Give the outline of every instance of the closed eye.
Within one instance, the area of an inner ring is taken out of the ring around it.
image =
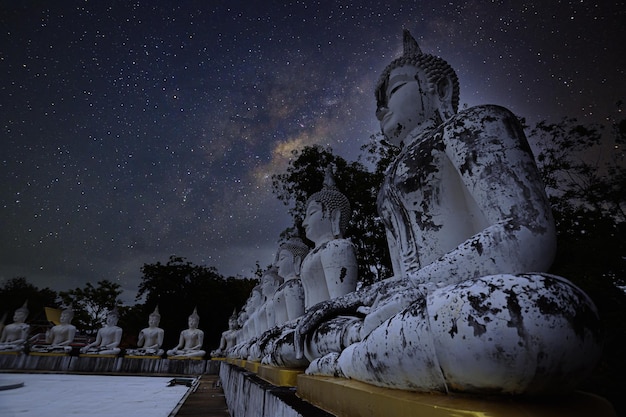
[[[389,91],[388,97],[390,97],[399,89],[403,86],[407,84],[408,83],[404,82],[399,84],[395,86],[394,87],[390,92]]]

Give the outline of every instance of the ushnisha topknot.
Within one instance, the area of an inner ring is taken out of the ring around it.
[[[16,308],[16,312],[20,312],[24,314],[27,317],[29,313],[28,306],[28,301],[26,300],[22,306],[17,309]]]
[[[70,303],[69,305],[63,308],[62,313],[66,313],[71,318],[75,317],[74,316],[74,312],[72,303],[71,305]]]
[[[407,29],[403,29],[403,55],[390,63],[383,71],[376,86],[375,93],[378,108],[387,106],[387,96],[386,91],[390,73],[394,69],[403,66],[411,65],[423,70],[429,83],[436,86],[440,80],[447,76],[451,77],[453,90],[451,101],[452,108],[456,114],[458,110],[460,89],[459,84],[458,77],[453,68],[442,58],[432,55],[423,53],[416,41]]]
[[[348,198],[336,187],[331,165],[326,170],[323,186],[321,190],[311,195],[307,200],[306,207],[313,201],[321,203],[325,215],[330,215],[335,209],[339,209],[341,214],[339,227],[342,235],[345,233],[352,214],[350,204]]]
[[[192,313],[189,317],[189,318],[193,318],[197,321],[199,322],[200,318],[197,312],[197,307],[194,307],[194,309]]]
[[[160,319],[161,317],[159,312],[158,305],[154,308],[156,309],[148,316],[153,316],[158,318]]]
[[[305,244],[299,236],[292,236],[291,238],[279,245],[279,250],[287,250],[292,253],[293,256],[300,256],[302,260],[307,255],[309,251],[309,247]]]

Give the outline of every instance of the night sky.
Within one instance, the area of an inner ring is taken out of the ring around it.
[[[122,285],[124,302],[133,305],[143,263],[166,262],[171,255],[183,256],[193,263],[216,267],[223,276],[251,276],[257,260],[263,267],[272,261],[280,231],[292,224],[286,209],[271,192],[271,175],[285,170],[293,150],[314,144],[327,145],[347,160],[356,160],[361,146],[377,131],[373,87],[383,67],[401,52],[402,27],[410,30],[424,51],[444,57],[457,71],[461,85],[461,105],[501,104],[531,122],[573,116],[582,121],[602,121],[615,116],[617,100],[626,99],[625,6],[621,1],[377,1],[334,2],[212,1],[0,1],[0,284],[20,275],[37,286],[62,291],[107,278]]]

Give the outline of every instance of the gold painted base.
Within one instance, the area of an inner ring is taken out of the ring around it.
[[[377,387],[360,382],[341,378],[323,377],[300,374],[297,378],[297,395],[307,401],[339,417],[384,417],[388,416],[401,417],[417,416],[442,417],[567,417],[616,417],[616,413],[610,403],[598,396],[582,392],[575,392],[566,396],[543,401],[525,401],[508,398],[462,396],[455,394],[418,393]]]
[[[289,387],[293,387],[298,385],[298,376],[304,373],[305,368],[289,368],[275,367],[267,365],[259,365],[257,375],[261,378],[276,386]]]
[[[156,359],[158,360],[163,358],[161,356],[151,355],[125,355],[122,357],[129,359]]]
[[[59,357],[63,357],[70,356],[70,354],[69,353],[61,352],[37,352],[31,351],[30,353],[29,351],[29,356],[40,356]]]
[[[244,366],[246,370],[256,373],[258,373],[259,365],[260,367],[260,362],[258,361],[246,361],[245,366]]]
[[[93,354],[87,353],[83,353],[85,354],[80,354],[79,357],[90,358],[117,358],[118,356],[119,355],[107,354],[99,354],[95,353]]]
[[[168,356],[167,359],[172,360],[186,360],[201,361],[204,359],[201,357],[195,357],[177,356]]]

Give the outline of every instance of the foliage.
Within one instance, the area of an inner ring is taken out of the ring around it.
[[[529,138],[540,150],[536,157],[553,210],[559,241],[559,253],[554,268],[578,275],[587,274],[620,285],[626,284],[626,263],[623,258],[626,252],[626,167],[623,150],[626,140],[615,127],[613,135],[604,133],[604,127],[599,125],[582,125],[572,118],[566,118],[556,124],[540,122],[530,131]],[[581,259],[586,262],[580,269],[575,266]]]
[[[27,322],[37,322],[46,323],[44,307],[57,307],[57,293],[49,288],[40,289],[30,283],[23,277],[16,277],[6,281],[0,288],[0,318],[6,314],[6,323],[12,322],[13,312],[23,305],[26,300],[28,303],[29,315]]]
[[[164,348],[172,348],[177,344],[180,332],[186,328],[188,317],[196,307],[201,320],[199,326],[205,333],[204,349],[209,350],[218,347],[222,331],[227,328],[228,318],[235,309],[239,309],[244,303],[257,281],[251,279],[225,278],[213,267],[195,265],[181,257],[171,256],[167,263],[144,264],[141,270],[143,276],[136,299],[145,298],[143,309],[133,311],[135,317],[140,316],[144,323],[147,323],[148,316],[158,305],[161,318],[160,327],[165,330]]]
[[[318,145],[292,151],[293,159],[285,173],[273,175],[273,191],[284,204],[292,206],[289,211],[294,219],[294,224],[301,222],[306,210],[305,204],[310,195],[322,189],[325,171],[328,166],[333,166],[336,185],[346,196],[350,202],[352,211],[352,218],[345,235],[357,246],[357,260],[359,264],[359,280],[365,285],[390,276],[391,270],[383,223],[378,216],[376,206],[376,198],[382,179],[382,171],[369,172],[360,161],[350,162],[332,153],[331,148],[323,149]]]
[[[94,334],[104,325],[107,313],[116,308],[121,310],[121,301],[118,297],[122,294],[121,285],[107,280],[102,280],[97,282],[97,288],[89,282],[82,288],[78,287],[72,290],[59,293],[64,305],[72,305],[74,312],[73,324],[81,331],[90,334]]]
[[[626,336],[626,323],[623,319],[625,314],[626,294],[615,285],[626,285],[626,218],[624,210],[626,206],[626,168],[623,149],[626,144],[626,119],[614,124],[610,132],[606,132],[604,126],[579,124],[576,119],[567,118],[556,124],[540,122],[529,132],[529,139],[539,150],[537,159],[553,209],[558,238],[557,254],[550,272],[566,277],[579,286],[594,300],[602,320],[605,339],[603,354],[600,363],[592,375],[581,388],[597,393],[609,399],[617,409],[626,410],[622,394],[617,383],[626,371],[626,363],[623,359],[623,341]]]

